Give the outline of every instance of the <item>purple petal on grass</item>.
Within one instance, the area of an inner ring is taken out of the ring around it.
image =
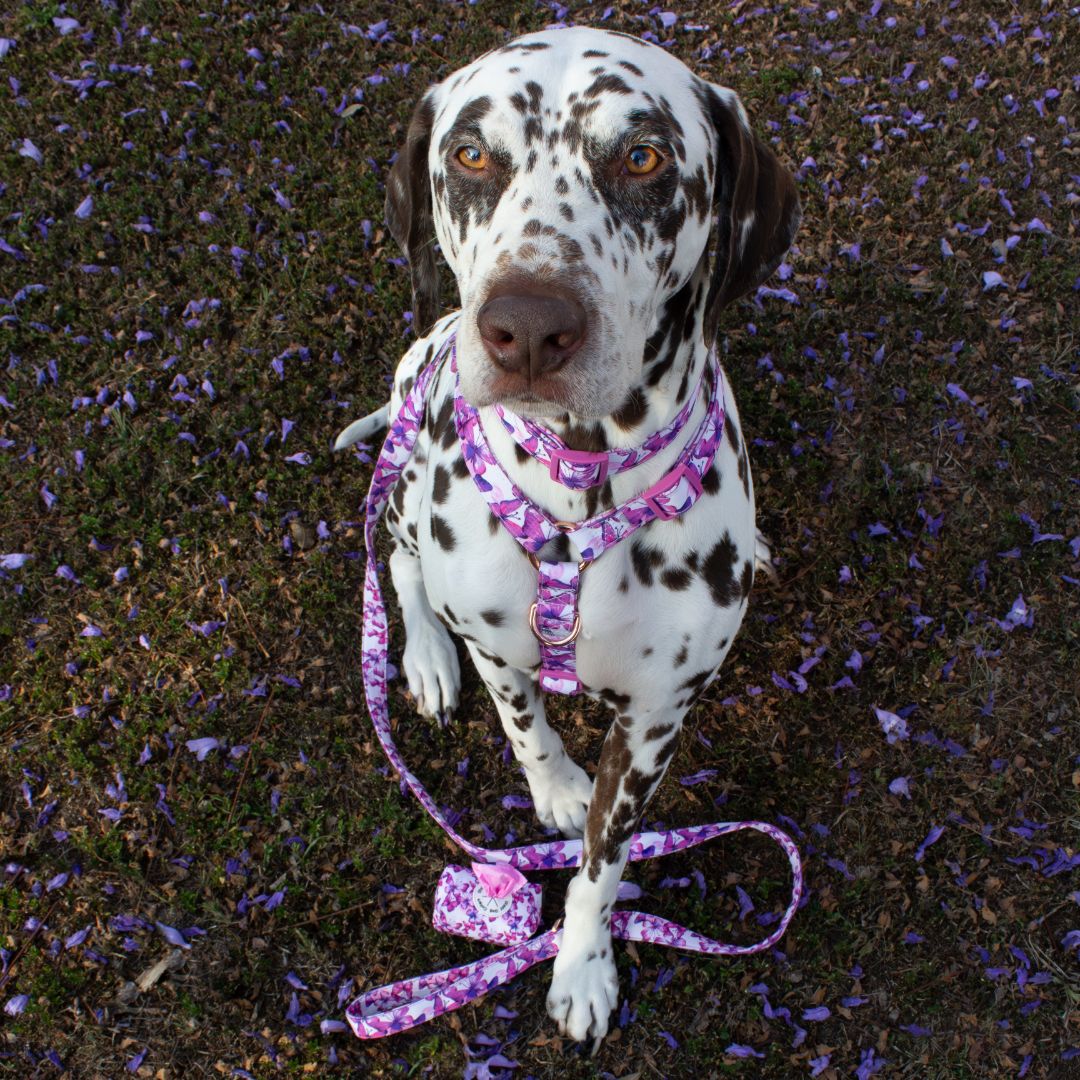
[[[62,887],[66,884],[70,876],[68,872],[61,872],[48,881],[46,885],[46,891],[50,892]]]
[[[511,794],[503,797],[501,803],[504,809],[530,809],[534,806],[531,798],[521,795],[515,795]]]
[[[679,783],[684,786],[691,786],[708,781],[717,775],[717,770],[713,769],[705,769],[691,775],[679,778]]]
[[[814,1022],[819,1022],[824,1021],[830,1018],[831,1012],[827,1006],[817,1006],[803,1011],[802,1018],[803,1021]]]
[[[204,737],[188,740],[185,744],[188,750],[195,753],[198,761],[203,761],[211,751],[219,748],[222,744],[215,737]]]
[[[916,1037],[929,1037],[932,1033],[931,1029],[912,1024],[910,1025],[901,1025],[898,1029]]]
[[[1033,622],[1033,614],[1027,605],[1021,593],[1016,599],[1003,620],[993,620],[1004,632],[1010,632],[1016,628],[1022,626],[1030,628]]]
[[[100,637],[104,636],[102,630],[93,624],[88,624],[80,633],[79,637]]]
[[[874,711],[889,744],[894,744],[900,740],[907,740],[910,736],[906,721],[893,712],[879,708],[875,706]]]
[[[922,862],[926,849],[938,841],[945,831],[945,827],[935,825],[930,830],[926,837],[915,852],[915,862]]]
[[[68,17],[53,17],[52,22],[62,37],[79,29],[80,25],[77,19]]]
[[[320,1023],[320,1030],[322,1034],[327,1034],[343,1032],[350,1030],[345,1022],[337,1020],[323,1019]]]
[[[74,212],[75,216],[80,220],[85,220],[90,217],[93,211],[93,201],[92,196],[87,195],[78,206]]]
[[[143,1062],[148,1052],[146,1047],[127,1062],[126,1067],[129,1072],[133,1073],[137,1073]]]
[[[306,452],[299,452],[285,457],[285,461],[306,466],[311,464],[311,456]]]
[[[84,942],[90,933],[91,927],[88,926],[74,933],[67,938],[64,943],[64,947],[69,950],[77,947]]]
[[[737,885],[736,890],[739,900],[740,909],[739,914],[740,920],[744,919],[754,911],[754,905],[749,896],[742,887]]]
[[[752,1057],[759,1058],[764,1058],[765,1054],[757,1051],[753,1048],[744,1044],[731,1044],[724,1050],[724,1054],[738,1058],[747,1058]]]
[[[25,565],[28,561],[34,558],[33,554],[17,553],[6,554],[0,555],[0,570],[13,570],[18,569]]]
[[[1061,940],[1061,945],[1065,948],[1068,953],[1080,948],[1080,930],[1075,929],[1066,933]]]
[[[617,888],[617,895],[616,899],[619,901],[640,899],[643,894],[643,890],[637,885],[631,882],[624,881],[620,881]]]
[[[827,1053],[808,1061],[811,1068],[810,1078],[817,1077],[829,1067],[831,1059],[831,1054]]]
[[[903,796],[910,800],[911,796],[908,777],[902,776],[896,778],[890,782],[888,789],[891,794],[898,796]]]
[[[988,291],[994,288],[1007,287],[1005,282],[1000,273],[996,271],[985,271],[982,276],[983,278],[983,292]]]
[[[5,1004],[4,1009],[5,1014],[13,1017],[21,1014],[24,1010],[29,1001],[29,996],[25,994],[13,995]]]
[[[43,156],[41,152],[29,138],[24,138],[23,142],[18,151],[18,155],[33,159],[39,166],[43,161]]]
[[[658,1033],[668,1044],[672,1050],[676,1050],[680,1047],[678,1042],[668,1031],[660,1031]]]
[[[180,931],[175,928],[162,923],[155,921],[155,925],[168,942],[173,945],[184,949],[191,949],[190,945],[185,939]]]

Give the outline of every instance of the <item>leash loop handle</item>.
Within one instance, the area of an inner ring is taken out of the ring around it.
[[[362,1039],[378,1038],[404,1031],[480,998],[497,986],[509,981],[526,970],[556,954],[562,937],[562,929],[548,931],[521,944],[510,947],[468,964],[411,979],[403,980],[366,992],[348,1006],[346,1017],[355,1034]]]

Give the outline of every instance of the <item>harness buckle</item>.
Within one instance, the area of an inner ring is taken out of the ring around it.
[[[576,451],[560,447],[550,450],[549,476],[558,483],[562,479],[580,478],[586,488],[598,486],[604,483],[607,477],[609,468],[609,459],[606,453]],[[586,466],[591,466],[597,470],[595,480],[587,479],[588,474],[583,475],[578,471]],[[566,475],[563,474],[560,467],[564,463],[570,467]]]
[[[690,508],[702,493],[701,481],[695,472],[686,463],[682,463],[643,493],[641,497],[656,517],[663,520],[670,520],[677,517]]]
[[[537,624],[538,604],[534,601],[530,607],[529,616],[529,626],[534,635],[541,643],[550,647],[562,646],[572,643],[579,635],[581,628],[580,612],[575,611],[574,622],[571,632],[564,638],[556,640],[545,638]]]

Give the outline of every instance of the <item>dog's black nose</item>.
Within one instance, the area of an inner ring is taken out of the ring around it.
[[[586,330],[586,313],[581,305],[568,298],[538,294],[512,294],[495,297],[482,306],[477,317],[477,323],[484,346],[494,363],[507,372],[528,375],[533,378],[556,371],[568,361],[582,344]]]

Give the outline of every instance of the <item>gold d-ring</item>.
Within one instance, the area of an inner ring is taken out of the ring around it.
[[[538,605],[536,601],[532,603],[529,614],[529,622],[530,628],[538,641],[550,647],[562,646],[571,643],[578,637],[581,627],[581,621],[580,614],[576,611],[573,627],[569,635],[559,640],[552,640],[544,637],[537,625],[537,613]]]

